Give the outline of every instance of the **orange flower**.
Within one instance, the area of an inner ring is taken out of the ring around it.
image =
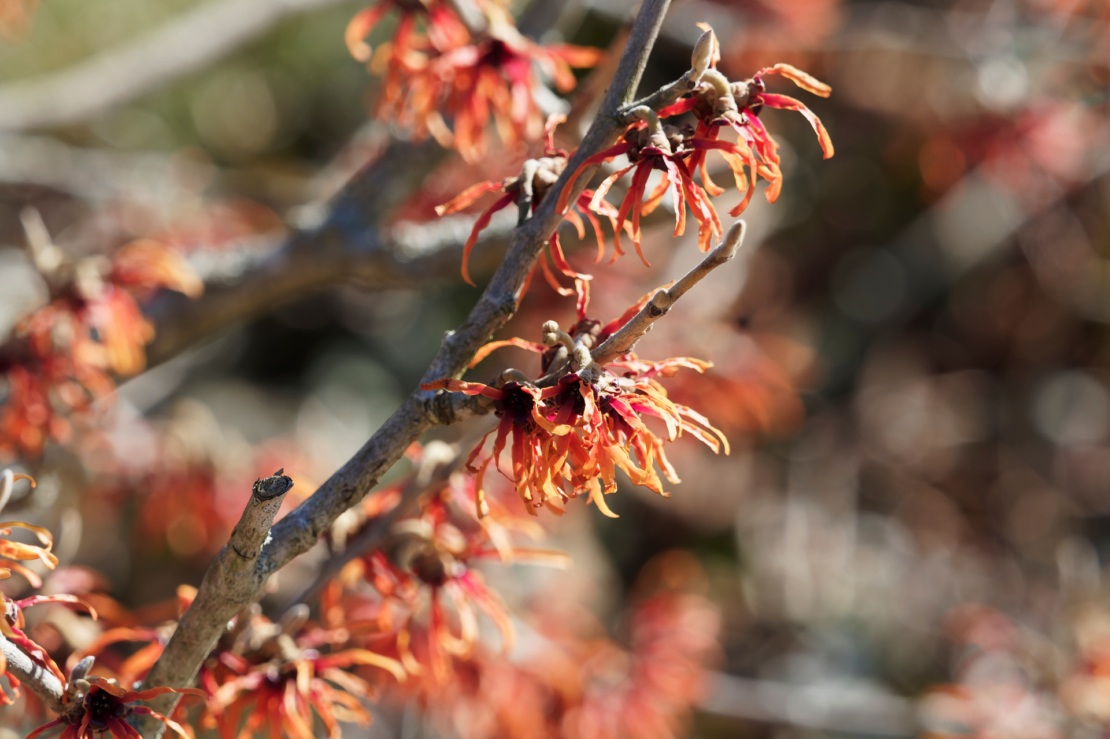
[[[340,737],[339,721],[369,725],[371,716],[361,701],[374,697],[374,690],[367,681],[342,669],[354,665],[371,665],[389,671],[399,682],[406,678],[400,663],[364,649],[352,649],[321,656],[314,650],[289,647],[274,661],[252,667],[246,673],[232,678],[218,687],[212,697],[212,706],[216,712],[218,724],[226,731],[233,732],[241,727],[238,737],[248,739],[264,729],[268,736],[284,735],[293,739],[314,739],[312,711],[319,716],[331,739]]]
[[[466,659],[455,658],[452,679],[447,682],[412,679],[405,683],[403,699],[413,698],[434,721],[440,735],[480,739],[596,739],[603,737],[630,739],[657,739],[682,735],[681,728],[704,693],[708,666],[719,653],[717,638],[721,617],[713,604],[698,595],[670,590],[652,593],[629,613],[626,646],[607,639],[599,624],[583,629],[594,621],[560,595],[535,598],[540,605],[527,619],[536,631],[527,648],[509,660],[481,650]]]
[[[497,427],[485,435],[469,456],[468,469],[476,475],[476,500],[484,496],[483,480],[490,463],[512,481],[530,513],[543,505],[560,514],[567,500],[585,492],[606,516],[616,517],[603,498],[617,489],[615,469],[625,470],[632,482],[667,497],[655,468],[657,464],[668,481],[678,484],[679,478],[667,459],[662,446],[686,432],[716,451],[729,451],[727,439],[696,411],[671,401],[655,378],[669,376],[682,367],[702,372],[711,364],[690,358],[675,358],[655,363],[643,362],[630,352],[603,368],[592,362],[583,340],[600,343],[631,319],[638,309],[635,305],[619,319],[604,326],[583,317],[569,335],[550,322],[544,326],[546,345],[561,344],[573,352],[576,369],[557,378],[550,375],[534,383],[523,379],[505,382],[498,387],[448,378],[420,386],[426,390],[441,389],[492,398],[495,415],[501,419]],[[510,344],[541,351],[541,346],[517,339],[492,343],[493,348]],[[501,469],[501,457],[511,437],[511,475]],[[666,430],[661,438],[644,422],[646,416],[663,423]],[[496,434],[490,455],[478,462],[490,434]],[[489,353],[481,349],[477,359]]]
[[[513,515],[493,497],[476,497],[473,478],[455,475],[438,490],[428,489],[421,514],[398,521],[390,531],[390,544],[350,561],[322,593],[321,608],[330,626],[373,624],[377,627],[365,630],[371,643],[391,648],[412,675],[430,674],[434,681],[443,684],[450,678],[452,660],[469,658],[479,641],[479,612],[489,618],[499,630],[503,655],[510,649],[515,638],[510,616],[499,595],[487,585],[481,574],[470,566],[477,559],[497,557],[504,562],[522,562],[563,567],[568,563],[565,553],[512,544],[512,533],[521,531],[537,539],[544,533],[534,522]]]
[[[34,533],[41,545],[28,544],[0,538],[0,579],[5,579],[11,576],[12,569],[21,573],[36,587],[41,586],[41,581],[34,573],[21,565],[16,561],[40,560],[46,567],[53,569],[58,563],[57,557],[51,552],[53,540],[49,531],[41,527],[19,521],[0,522],[0,535],[9,536],[13,528],[22,528]],[[13,473],[9,470],[4,470],[0,477],[3,481],[0,490],[0,511],[4,508],[10,498],[14,482],[18,480],[28,480],[34,488],[36,483],[29,475]]]
[[[366,581],[384,598],[394,602],[395,610],[404,614],[396,625],[387,620],[381,626],[395,631],[405,644],[409,643],[416,624],[426,608],[428,651],[433,673],[441,678],[446,675],[448,655],[464,656],[470,653],[478,637],[477,609],[491,619],[499,630],[505,651],[511,646],[514,637],[509,615],[499,596],[485,584],[481,574],[466,565],[472,556],[496,556],[496,549],[490,547],[483,552],[478,548],[489,539],[465,535],[446,519],[444,506],[433,503],[420,518],[407,519],[395,525],[392,532],[398,541],[395,562],[378,550],[349,564],[339,578],[339,582],[353,583],[357,578]],[[405,648],[399,655],[407,671],[419,673],[424,670]],[[338,597],[334,587],[325,601],[335,603]],[[457,634],[450,623],[449,612],[454,614],[458,629]]]
[[[454,49],[434,58],[421,69],[411,69],[396,89],[387,87],[383,95],[382,108],[385,115],[414,128],[419,137],[431,131],[441,143],[455,147],[467,161],[475,161],[487,151],[487,128],[491,118],[505,147],[513,148],[518,142],[539,139],[543,128],[542,113],[532,96],[539,83],[533,69],[537,67],[553,80],[558,91],[567,92],[577,85],[571,68],[593,67],[603,58],[600,50],[563,44],[541,46],[520,35],[506,18],[492,24],[489,39]],[[440,109],[453,118],[453,133],[447,130]]]
[[[143,691],[127,691],[101,677],[93,676],[87,679],[92,684],[82,700],[83,710],[78,713],[64,715],[32,731],[26,739],[32,739],[56,726],[67,725],[62,734],[62,739],[95,739],[95,735],[109,732],[117,739],[138,739],[139,733],[127,723],[127,719],[135,714],[152,716],[186,739],[191,739],[185,729],[176,722],[146,706],[134,705],[138,701],[146,701],[163,694],[170,693],[205,697],[203,690],[183,688],[179,689],[162,687]]]
[[[362,10],[351,19],[345,33],[345,40],[352,57],[361,62],[370,62],[373,51],[365,39],[389,11],[396,8],[400,15],[392,40],[382,47],[390,65],[399,64],[409,68],[420,66],[426,61],[418,51],[426,45],[425,40],[415,35],[417,22],[422,19],[426,28],[427,40],[436,51],[445,52],[464,44],[470,39],[465,27],[445,4],[436,0],[424,0],[414,3],[395,0],[381,0],[381,2]]]

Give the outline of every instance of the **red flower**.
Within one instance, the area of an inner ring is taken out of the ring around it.
[[[621,204],[616,221],[614,239],[615,259],[623,254],[620,244],[620,229],[624,228],[627,219],[631,216],[631,235],[636,251],[645,265],[650,266],[641,248],[640,218],[654,211],[668,190],[672,190],[676,215],[675,237],[685,232],[687,203],[699,225],[699,247],[707,252],[714,238],[721,235],[722,229],[719,218],[705,190],[693,180],[687,161],[697,150],[700,140],[692,130],[683,130],[670,126],[662,126],[658,116],[648,108],[642,106],[633,110],[643,119],[624,134],[625,141],[585,160],[568,180],[556,208],[565,210],[573,184],[586,168],[611,160],[623,154],[628,156],[630,164],[609,176],[598,188],[591,201],[591,207],[597,211],[610,206],[604,200],[604,196],[615,182],[629,172],[633,172],[630,186]],[[659,183],[644,200],[648,177],[654,169],[663,173]]]
[[[438,0],[421,0],[417,2],[407,2],[403,0],[382,0],[376,4],[362,10],[351,19],[345,31],[345,41],[352,56],[358,61],[369,62],[373,51],[365,39],[373,29],[390,10],[396,8],[400,15],[392,40],[383,46],[379,51],[389,58],[389,65],[397,64],[410,69],[424,65],[426,60],[419,50],[426,47],[428,41],[436,51],[445,52],[465,44],[470,38],[465,27],[448,7]],[[423,20],[427,36],[426,40],[415,35],[418,20]]]
[[[127,691],[101,677],[92,676],[87,680],[92,684],[82,699],[82,712],[64,715],[28,733],[27,739],[33,739],[53,727],[66,725],[59,739],[95,739],[94,735],[109,732],[116,739],[139,739],[140,735],[126,720],[135,714],[152,716],[186,739],[190,739],[190,735],[176,722],[146,706],[135,705],[135,701],[146,701],[163,694],[172,693],[205,697],[204,691],[197,689],[178,689],[163,687],[142,691]]]
[[[825,159],[833,156],[834,148],[827,131],[819,119],[801,102],[789,96],[767,93],[763,75],[780,74],[807,91],[827,99],[831,93],[831,87],[789,64],[781,63],[760,69],[751,79],[739,82],[729,82],[715,67],[721,56],[715,35],[709,68],[703,74],[701,83],[691,96],[660,111],[660,118],[678,115],[692,110],[699,120],[696,136],[699,141],[695,146],[701,150],[691,160],[691,169],[700,169],[703,185],[714,197],[724,191],[709,178],[706,166],[706,152],[711,149],[719,151],[736,177],[737,188],[748,190],[744,200],[729,213],[735,217],[745,209],[753,193],[756,173],[768,180],[769,185],[765,193],[769,203],[776,202],[783,186],[778,147],[758,117],[764,106],[800,111],[815,129]],[[721,129],[727,125],[739,134],[740,142],[732,143],[718,140]],[[745,163],[749,166],[750,178],[742,172]],[[698,25],[708,32],[712,32],[706,23]]]
[[[72,282],[56,289],[58,296],[47,306],[21,319],[13,333],[22,353],[5,367],[9,386],[8,398],[0,414],[0,454],[12,456],[19,452],[29,455],[39,455],[48,437],[64,442],[71,433],[69,417],[86,410],[93,400],[109,395],[115,386],[109,374],[132,375],[145,368],[145,345],[154,337],[153,328],[140,311],[137,299],[164,287],[196,297],[203,286],[180,254],[155,241],[137,241],[118,250],[105,270],[96,259],[83,260],[74,265]]]
[[[757,174],[768,180],[767,199],[774,203],[782,188],[782,176],[777,146],[757,117],[764,106],[801,111],[817,132],[826,159],[833,155],[833,144],[820,120],[801,102],[786,96],[765,92],[764,74],[781,74],[812,93],[827,97],[832,89],[809,75],[785,63],[762,69],[750,80],[732,84],[714,68],[719,56],[715,37],[708,36],[713,49],[709,56],[710,67],[703,72],[700,83],[690,96],[658,112],[641,105],[628,113],[641,119],[625,132],[624,141],[587,159],[569,179],[560,196],[558,208],[565,211],[572,185],[586,168],[626,155],[631,163],[610,175],[598,188],[590,204],[595,210],[605,206],[603,198],[612,184],[631,171],[632,181],[619,209],[615,237],[616,256],[622,255],[619,230],[630,216],[633,242],[643,262],[648,264],[641,249],[640,218],[653,212],[670,189],[676,212],[675,237],[684,233],[687,204],[699,225],[699,248],[708,252],[714,238],[722,234],[719,218],[708,198],[725,192],[710,179],[706,165],[707,151],[719,151],[734,175],[737,189],[746,192],[742,202],[729,212],[736,217],[746,208],[754,192]],[[663,125],[660,120],[690,111],[694,111],[699,121],[696,129]],[[720,129],[728,125],[737,131],[741,139],[735,143],[719,140]],[[645,192],[652,170],[662,172],[658,185],[649,193]],[[701,184],[693,182],[693,172],[700,170]],[[709,27],[701,24],[710,35]]]
[[[464,209],[488,192],[502,192],[502,196],[480,214],[463,249],[462,274],[465,281],[474,286],[468,270],[469,257],[482,230],[488,226],[493,214],[515,203],[520,210],[521,221],[535,210],[566,167],[568,155],[564,150],[555,148],[553,138],[555,126],[566,118],[554,115],[549,118],[545,128],[545,149],[543,158],[526,160],[521,175],[500,181],[488,181],[471,186],[447,203],[436,207],[439,216],[452,214]],[[585,288],[583,282],[592,279],[592,276],[574,271],[566,261],[557,229],[549,240],[550,260],[560,273],[575,280],[577,290],[580,296]],[[598,256],[596,261],[600,261],[604,252],[604,238],[599,221],[590,205],[594,193],[586,189],[578,199],[576,206],[589,219],[598,243]],[[551,270],[546,253],[541,253],[538,263],[548,284],[563,297],[575,294],[575,289],[564,288]],[[580,239],[585,238],[585,225],[578,213],[569,209],[564,216],[576,229]],[[605,203],[596,211],[608,217],[611,224],[615,229],[617,210]],[[531,282],[530,274],[523,292]]]

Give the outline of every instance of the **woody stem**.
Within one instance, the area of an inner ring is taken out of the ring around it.
[[[731,227],[720,244],[707,255],[703,261],[674,284],[671,288],[658,290],[652,298],[631,320],[593,351],[593,358],[600,366],[614,360],[633,349],[635,345],[651,328],[654,322],[666,314],[677,300],[712,271],[732,259],[742,243],[746,227],[745,221],[737,221]]]

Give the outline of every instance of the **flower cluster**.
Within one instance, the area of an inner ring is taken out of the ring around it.
[[[599,242],[598,262],[606,250],[597,215],[607,216],[613,229],[614,260],[625,253],[621,243],[622,230],[629,235],[642,262],[651,266],[642,249],[641,219],[652,214],[670,191],[675,213],[675,237],[685,233],[688,207],[698,224],[698,246],[705,252],[723,233],[720,217],[710,199],[726,192],[710,178],[707,153],[717,151],[730,169],[737,189],[745,194],[729,215],[736,216],[743,212],[751,201],[758,178],[767,180],[766,199],[773,204],[781,193],[783,178],[778,146],[758,116],[766,107],[799,111],[814,127],[825,158],[833,156],[834,148],[825,126],[802,102],[788,96],[766,92],[765,75],[783,75],[804,90],[826,98],[832,88],[790,65],[781,63],[761,69],[749,79],[732,83],[715,68],[720,56],[715,35],[706,24],[699,24],[706,31],[694,51],[691,72],[699,81],[683,98],[657,111],[646,105],[638,105],[625,114],[632,120],[619,143],[585,159],[571,174],[559,194],[556,209],[575,225],[581,239],[585,234],[581,218],[569,206],[574,184],[588,169],[623,156],[629,163],[608,175],[595,191],[586,190],[572,203],[590,219]],[[463,276],[472,285],[466,263],[480,232],[489,225],[491,214],[516,202],[522,222],[566,168],[570,154],[553,149],[550,136],[552,125],[549,121],[547,149],[543,159],[528,161],[519,177],[474,185],[436,211],[441,215],[457,212],[487,192],[500,191],[503,196],[479,216],[464,249]],[[589,278],[573,270],[563,256],[557,230],[551,237],[552,260],[562,273],[579,281]],[[632,179],[618,209],[604,199],[611,188],[629,172]],[[664,119],[693,113],[697,126],[663,124]],[[549,282],[561,294],[571,294],[556,283],[544,257],[539,261]],[[724,129],[734,130],[738,140],[732,142],[719,138]],[[647,190],[654,172],[660,173],[657,182]]]
[[[534,382],[518,371],[505,372],[496,386],[447,378],[421,386],[426,390],[442,389],[490,398],[499,423],[471,452],[467,468],[476,475],[476,497],[479,507],[484,493],[483,481],[490,464],[512,481],[530,513],[543,506],[561,515],[568,500],[584,494],[607,516],[616,517],[603,497],[617,490],[616,469],[622,469],[632,482],[667,498],[656,465],[670,483],[681,481],[665,455],[664,444],[686,433],[703,442],[715,452],[729,452],[728,440],[697,411],[671,401],[658,381],[684,368],[704,373],[711,363],[685,357],[647,363],[629,352],[602,367],[591,360],[589,347],[598,346],[622,328],[648,302],[649,294],[619,318],[606,324],[586,318],[581,307],[578,323],[565,333],[553,322],[545,323],[543,345],[517,339],[492,343],[477,354],[477,362],[493,349],[509,344],[544,353],[544,376]],[[511,471],[502,468],[502,454],[511,442]],[[661,435],[648,426],[649,417],[664,427]],[[490,435],[494,436],[491,453],[480,459]]]
[[[455,658],[450,681],[412,680],[405,684],[401,696],[414,699],[429,714],[442,734],[472,739],[595,739],[599,737],[650,739],[677,735],[688,721],[691,707],[704,693],[705,669],[718,653],[717,636],[721,619],[715,607],[702,596],[679,589],[655,586],[642,597],[625,618],[626,643],[613,641],[599,622],[574,603],[552,599],[531,609],[527,615],[528,626],[521,638],[527,644],[515,658],[480,650],[465,658]],[[660,559],[691,558],[682,552],[668,552]]]
[[[19,573],[34,587],[42,587],[42,580],[35,572],[20,562],[39,560],[47,569],[53,569],[59,563],[52,551],[53,539],[50,532],[41,527],[21,521],[0,522],[0,536],[10,536],[13,528],[31,531],[40,544],[28,544],[4,538],[0,539],[0,579],[11,578],[13,571]],[[37,667],[48,671],[64,683],[64,677],[60,669],[44,648],[32,640],[25,632],[24,608],[47,602],[82,602],[70,595],[34,596],[14,601],[0,592],[0,635],[20,647]],[[16,480],[28,480],[34,488],[35,482],[29,476],[4,470],[0,478],[0,511],[9,502]],[[19,695],[19,680],[7,670],[7,663],[0,654],[0,675],[6,676],[14,692]],[[13,700],[0,689],[0,705],[10,704]]]
[[[494,495],[475,497],[475,480],[469,476],[455,474],[424,491],[425,499],[418,514],[402,519],[391,527],[388,544],[381,549],[358,553],[327,586],[321,597],[321,611],[331,628],[373,623],[378,636],[370,636],[367,643],[385,653],[395,654],[410,675],[425,676],[434,681],[445,682],[451,673],[451,660],[468,658],[478,645],[480,613],[486,615],[500,634],[502,653],[507,653],[516,638],[507,606],[473,566],[475,561],[486,559],[565,566],[567,557],[559,552],[513,544],[514,532],[538,538],[544,533],[534,522],[514,515]],[[342,541],[357,540],[359,533],[399,502],[398,488],[388,488],[367,499],[361,508],[363,521],[344,534]]]
[[[431,134],[444,145],[456,148],[469,162],[479,159],[488,148],[488,125],[493,122],[503,145],[512,148],[519,142],[539,139],[545,116],[535,98],[541,84],[535,70],[552,80],[558,92],[569,92],[577,83],[571,68],[593,67],[602,59],[600,50],[563,44],[539,45],[519,34],[509,14],[496,0],[465,4],[473,17],[464,22],[448,4],[439,0],[404,1],[384,0],[356,15],[347,27],[347,45],[355,59],[369,62],[370,70],[384,74],[383,89],[378,109],[379,116],[391,119],[411,128],[418,137]],[[394,7],[400,15],[392,40],[373,52],[364,39],[380,21]],[[450,129],[444,115],[453,121]]]
[[[56,272],[52,302],[18,322],[7,355],[0,359],[0,370],[7,374],[7,399],[0,411],[0,457],[38,456],[49,438],[63,443],[72,436],[71,418],[89,410],[93,402],[110,394],[115,386],[112,376],[129,376],[142,370],[145,364],[145,346],[153,337],[153,326],[141,313],[138,301],[163,287],[196,297],[203,286],[180,253],[152,240],[139,240],[121,248],[108,259],[87,257]]]
[[[384,672],[403,682],[406,673],[398,661],[362,648],[339,648],[350,633],[349,629],[324,630],[307,620],[305,607],[292,609],[280,623],[271,622],[256,604],[240,613],[200,669],[197,689],[172,691],[205,698],[204,710],[190,724],[244,737],[283,734],[298,739],[313,739],[314,716],[318,716],[333,739],[339,737],[339,721],[368,725],[372,718],[363,703],[377,693],[370,682],[347,670],[363,665]],[[86,726],[97,732],[133,714],[150,714],[186,737],[192,736],[176,722],[134,702],[143,701],[169,691],[166,687],[124,694],[116,685],[133,685],[142,680],[163,651],[171,628],[115,625],[69,658],[72,686],[74,672],[96,661],[100,669],[112,675],[111,682],[99,677],[93,686],[111,695],[85,696],[83,710],[70,711],[39,728],[35,734],[64,723],[75,739],[82,739]],[[194,589],[182,587],[172,605],[178,613],[185,611],[195,594]],[[116,650],[122,644],[142,646],[122,660]],[[142,619],[139,614],[128,614],[126,620]]]
[[[374,696],[375,690],[368,681],[344,669],[362,665],[385,671],[398,680],[405,680],[404,668],[394,659],[363,649],[354,648],[331,651],[320,648],[335,640],[334,635],[306,623],[305,614],[295,609],[281,624],[272,623],[256,608],[238,617],[236,626],[221,642],[202,668],[199,680],[209,697],[207,709],[199,724],[227,734],[241,728],[239,736],[250,737],[258,733],[268,736],[281,734],[298,739],[313,739],[313,713],[320,717],[330,738],[340,737],[338,721],[369,725],[372,718],[362,702]]]
[[[743,212],[751,200],[758,176],[767,180],[766,198],[773,204],[782,190],[781,161],[777,145],[758,116],[765,107],[800,111],[814,127],[825,158],[833,157],[834,147],[822,122],[801,102],[785,95],[766,93],[764,75],[781,74],[808,92],[827,98],[832,88],[786,63],[763,68],[747,81],[731,82],[715,68],[720,55],[713,31],[702,23],[705,33],[694,52],[694,71],[700,71],[700,81],[688,96],[657,111],[643,105],[630,109],[628,116],[637,119],[627,130],[621,143],[586,159],[571,175],[561,194],[558,208],[565,211],[570,191],[578,177],[589,168],[624,155],[630,163],[607,177],[597,190],[590,205],[596,209],[603,207],[603,198],[615,182],[632,171],[631,183],[620,205],[614,237],[615,249],[620,256],[620,228],[631,217],[633,242],[641,259],[648,264],[641,249],[640,218],[653,212],[670,189],[673,198],[676,218],[675,237],[685,232],[687,205],[697,221],[699,247],[705,252],[722,232],[719,217],[709,198],[725,191],[711,180],[706,162],[708,151],[718,151],[733,174],[737,190],[745,192],[742,201],[729,212],[734,217]],[[661,120],[693,112],[697,127],[666,125]],[[721,141],[720,134],[727,126],[737,134],[737,142]],[[646,189],[653,170],[662,173],[657,184],[649,194]],[[700,184],[694,181],[694,172],[700,173]]]

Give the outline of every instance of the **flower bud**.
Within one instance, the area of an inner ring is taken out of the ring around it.
[[[711,29],[705,31],[695,44],[692,52],[691,63],[692,68],[699,78],[709,67],[714,55],[714,50],[717,42],[713,30]]]

